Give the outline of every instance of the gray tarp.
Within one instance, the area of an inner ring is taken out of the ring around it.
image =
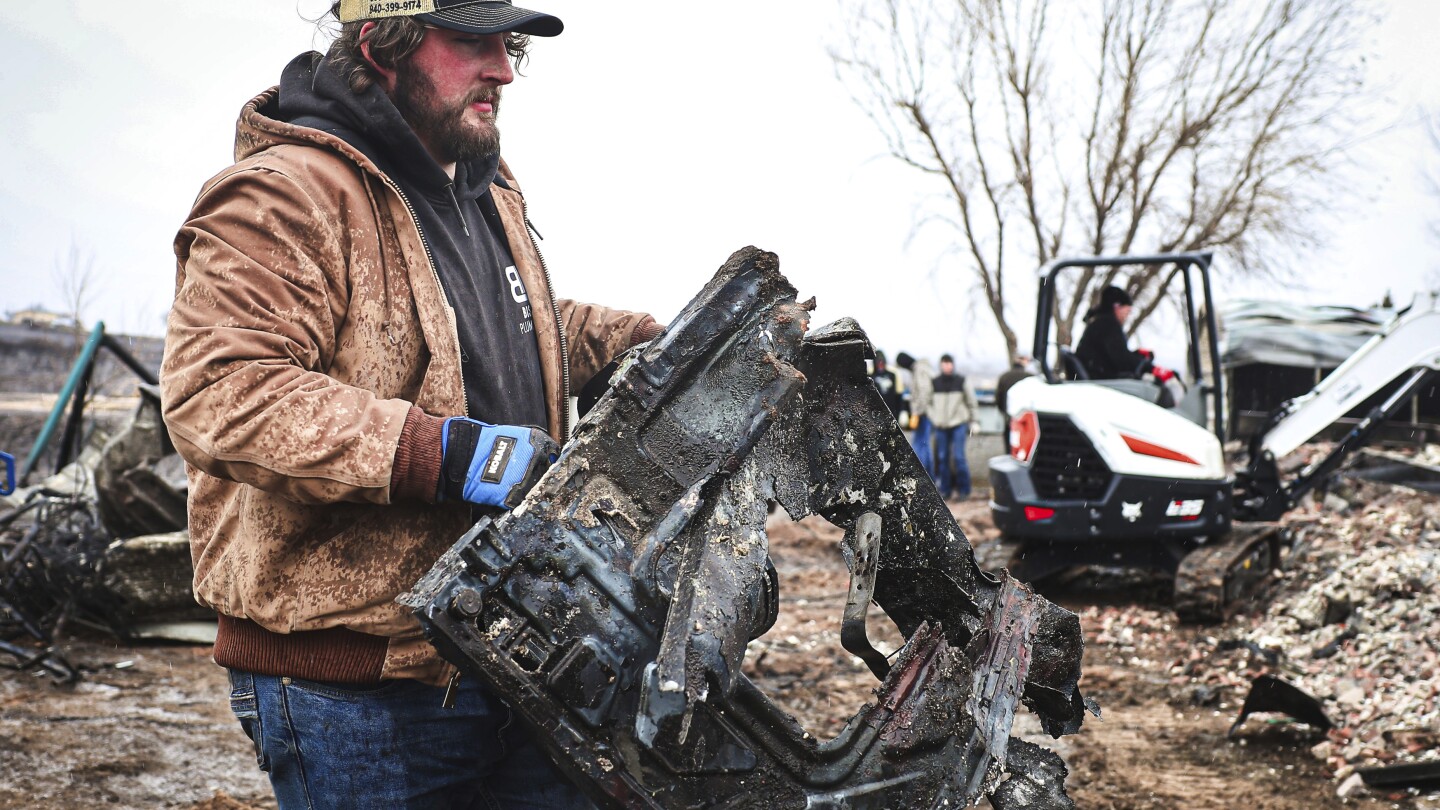
[[[1258,363],[1307,368],[1333,368],[1338,366],[1394,316],[1394,309],[1363,309],[1340,306],[1311,306],[1272,301],[1241,300],[1220,307],[1222,365],[1229,367]]]

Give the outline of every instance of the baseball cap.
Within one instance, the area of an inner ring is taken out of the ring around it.
[[[508,32],[546,37],[559,35],[563,30],[563,22],[553,15],[517,7],[507,0],[341,0],[338,17],[341,23],[401,16],[413,16],[427,24],[473,34],[492,34]]]

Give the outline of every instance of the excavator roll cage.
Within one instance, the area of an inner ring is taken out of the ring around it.
[[[1188,333],[1186,352],[1188,378],[1197,396],[1208,398],[1210,406],[1209,427],[1223,443],[1226,429],[1224,380],[1221,367],[1217,325],[1210,276],[1213,254],[1209,252],[1191,252],[1144,255],[1064,259],[1047,264],[1040,273],[1033,355],[1046,381],[1052,384],[1061,382],[1063,372],[1072,377],[1132,392],[1139,386],[1149,385],[1138,381],[1093,381],[1073,353],[1063,346],[1055,346],[1059,369],[1050,362],[1050,331],[1056,308],[1058,283],[1063,274],[1077,268],[1088,272],[1096,269],[1132,266],[1170,266],[1182,279],[1184,292],[1183,313]],[[1202,403],[1188,415],[1203,423],[1205,408]]]
[[[1309,393],[1281,404],[1248,440],[1246,465],[1235,473],[1234,519],[1245,521],[1274,521],[1296,506],[1301,498],[1325,481],[1417,393],[1440,380],[1440,303],[1432,299],[1428,309],[1413,304],[1398,313],[1389,323]],[[1209,400],[1208,428],[1223,443],[1227,438],[1224,379],[1210,276],[1213,254],[1206,252],[1064,259],[1045,266],[1040,275],[1034,355],[1047,382],[1060,383],[1062,371],[1074,378],[1134,392],[1136,381],[1090,381],[1076,358],[1066,347],[1055,346],[1060,368],[1053,367],[1049,359],[1051,321],[1055,314],[1057,281],[1066,270],[1171,265],[1184,282],[1183,314],[1188,331],[1186,354],[1189,379],[1199,382],[1198,395]],[[1286,481],[1279,472],[1278,461],[1362,402],[1398,381],[1390,395],[1370,409],[1326,456]],[[1182,403],[1178,409],[1205,425],[1204,403]]]

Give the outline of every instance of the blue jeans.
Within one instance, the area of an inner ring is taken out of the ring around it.
[[[918,424],[911,438],[911,443],[915,453],[923,468],[933,481],[936,476],[936,470],[932,446],[933,425],[928,416],[921,415],[918,420]]]
[[[522,807],[526,810],[593,809],[594,805],[560,773],[506,705],[469,675],[460,679],[455,708],[442,708],[444,690],[411,680],[386,681],[378,687],[353,687],[230,670],[231,707],[255,747],[259,767],[268,773],[281,810],[415,808],[497,810]]]
[[[969,496],[972,488],[971,479],[965,448],[968,432],[968,424],[963,424],[953,427],[936,429],[937,461],[939,468],[938,488],[943,496],[957,495],[961,497]]]

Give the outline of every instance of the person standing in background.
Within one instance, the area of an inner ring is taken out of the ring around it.
[[[933,379],[933,391],[928,411],[934,427],[936,444],[935,463],[938,468],[937,485],[942,496],[948,499],[963,499],[971,494],[971,478],[965,451],[968,434],[978,421],[979,410],[972,385],[965,376],[956,373],[953,356],[946,354],[940,359],[940,374]]]
[[[1007,427],[1010,419],[1007,397],[1009,391],[1018,381],[1034,375],[1030,370],[1031,357],[1020,353],[1013,358],[1011,367],[998,378],[995,397],[997,407],[1001,413]]]
[[[874,360],[874,369],[871,378],[892,416],[898,416],[903,407],[903,389],[897,375],[887,367],[887,359],[884,353],[876,350]]]
[[[900,409],[897,415],[897,420],[902,430],[911,431],[911,400],[914,389],[914,376],[909,370],[899,366],[897,361],[897,365],[891,370],[895,373],[900,389]]]
[[[904,351],[897,354],[897,365],[911,374],[913,384],[909,390],[910,427],[913,431],[911,438],[912,446],[927,474],[934,480],[936,476],[936,466],[932,447],[933,425],[928,413],[932,398],[934,373],[927,361],[916,359]]]

